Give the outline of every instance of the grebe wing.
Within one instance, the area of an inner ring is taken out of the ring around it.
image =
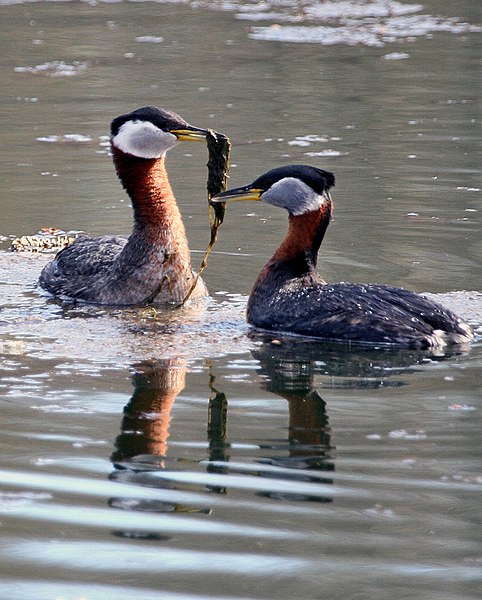
[[[113,263],[121,252],[127,241],[127,238],[120,236],[105,236],[96,238],[92,238],[87,236],[81,236],[76,241],[59,252],[53,261],[48,266],[52,265],[52,274],[58,276],[62,275],[70,277],[94,275],[106,271],[111,268]]]
[[[44,267],[39,278],[39,283],[42,288],[51,293],[61,296],[68,296],[75,298],[79,296],[87,286],[92,286],[93,282],[103,281],[128,240],[120,236],[108,236],[97,238],[91,238],[87,236],[81,236],[70,245],[60,251],[53,260]]]
[[[431,336],[437,329],[448,333],[465,334],[464,330],[460,328],[460,320],[455,314],[429,299],[416,293],[398,288],[373,284],[367,285],[344,283],[339,284],[319,286],[303,291],[295,313],[290,316],[290,311],[286,305],[286,318],[287,330],[303,335],[364,343],[385,343],[408,344],[416,337]]]
[[[363,297],[369,296],[367,304],[371,310],[372,303],[374,310],[379,309],[379,314],[383,315],[383,311],[386,305],[390,306],[392,311],[396,311],[400,317],[405,319],[409,315],[414,322],[420,321],[425,323],[434,329],[442,329],[448,332],[456,332],[461,321],[455,313],[423,295],[402,288],[373,284],[363,286],[357,286],[365,289],[362,293]]]

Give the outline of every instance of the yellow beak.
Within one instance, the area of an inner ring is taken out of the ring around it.
[[[207,130],[194,127],[190,129],[173,129],[168,132],[176,136],[179,141],[205,141],[207,134]]]
[[[262,193],[266,190],[261,189],[253,188],[247,187],[234,188],[218,194],[211,198],[211,202],[215,203],[237,201],[260,201]]]

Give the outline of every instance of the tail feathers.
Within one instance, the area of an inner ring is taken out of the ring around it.
[[[428,347],[433,349],[442,348],[448,345],[462,345],[470,343],[473,339],[474,335],[472,329],[466,324],[462,322],[459,322],[456,331],[452,331],[448,332],[440,329],[434,329],[430,336],[426,336]]]

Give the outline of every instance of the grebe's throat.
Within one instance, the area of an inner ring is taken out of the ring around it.
[[[330,220],[332,212],[332,204],[330,196],[324,193],[325,200],[318,209],[298,215],[289,214],[289,228],[285,238],[275,253],[270,262],[275,261],[288,261],[294,259],[299,259],[302,255],[312,268],[315,268],[317,261],[318,252]]]

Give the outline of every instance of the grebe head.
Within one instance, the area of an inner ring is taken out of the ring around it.
[[[335,184],[335,178],[333,174],[327,171],[306,165],[290,165],[272,169],[259,177],[251,184],[223,192],[212,197],[211,202],[218,202],[252,200],[261,201],[284,208],[288,211],[290,215],[297,216],[319,209],[326,200],[330,200],[329,189]]]
[[[181,117],[173,112],[155,107],[148,106],[137,109],[130,113],[116,117],[111,124],[111,142],[113,146],[123,152],[140,158],[151,159],[156,159],[162,156],[180,141],[205,141],[207,130],[191,126]]]

